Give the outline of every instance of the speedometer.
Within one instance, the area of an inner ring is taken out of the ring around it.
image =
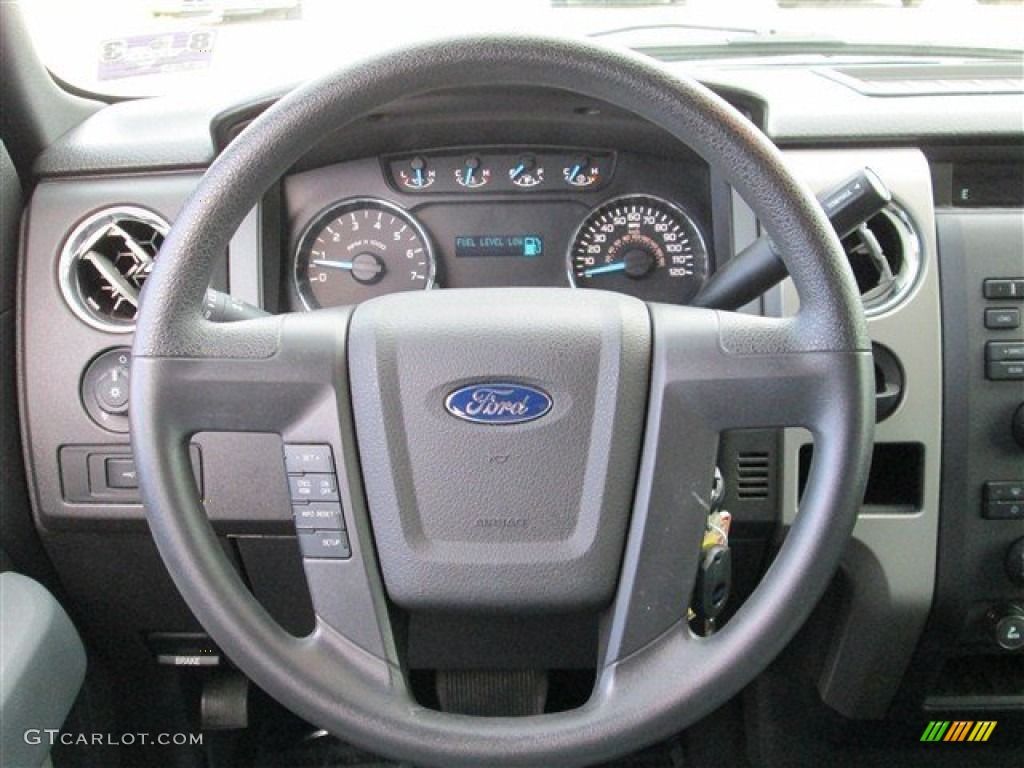
[[[578,229],[568,256],[569,282],[576,287],[597,288],[624,292],[646,301],[673,303],[686,303],[694,298],[708,276],[708,255],[701,233],[692,219],[679,207],[662,199],[647,195],[631,195],[611,200],[592,211]]]
[[[414,217],[402,209],[386,201],[369,198],[360,198],[340,202],[327,208],[316,217],[301,238],[295,262],[296,289],[307,309],[354,304],[372,297],[398,291],[419,290],[432,287],[435,273],[435,262],[427,235]]]

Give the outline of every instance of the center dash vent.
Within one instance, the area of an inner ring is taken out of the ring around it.
[[[60,284],[65,299],[75,315],[94,328],[115,333],[127,333],[133,331],[142,287],[152,268],[157,253],[169,228],[168,222],[151,212],[137,207],[121,206],[100,211],[80,223],[68,238],[61,254],[59,266]]]
[[[766,499],[770,492],[770,475],[771,471],[770,454],[764,451],[739,452],[736,456],[736,493],[738,498],[742,500],[757,500]]]
[[[842,244],[857,282],[865,312],[869,316],[878,315],[896,306],[908,295],[918,280],[922,266],[920,241],[908,216],[899,205],[891,204],[843,239]]]

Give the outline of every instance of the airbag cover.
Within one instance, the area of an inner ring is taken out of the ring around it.
[[[648,308],[637,300],[611,293],[552,289],[469,290],[395,294],[364,303],[354,312],[349,338],[349,364],[359,449],[372,523],[387,589],[395,602],[413,608],[569,610],[597,606],[610,601],[616,581],[633,494],[648,386],[651,337]]]

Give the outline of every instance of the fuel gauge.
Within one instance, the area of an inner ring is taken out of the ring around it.
[[[509,178],[514,185],[521,188],[533,188],[544,182],[544,168],[538,164],[536,155],[524,154],[519,157],[513,167],[509,169]]]

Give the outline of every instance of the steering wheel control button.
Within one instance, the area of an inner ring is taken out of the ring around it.
[[[336,531],[345,529],[340,504],[334,503],[313,503],[306,505],[293,505],[293,512],[296,529],[305,530],[327,530]]]
[[[284,446],[286,470],[289,474],[304,473],[329,473],[334,471],[330,446],[324,445],[309,445],[289,444]]]
[[[114,489],[138,489],[138,477],[133,458],[107,458],[105,462],[105,470],[107,487]]]
[[[1009,341],[989,342],[986,346],[986,359],[990,361],[1024,361],[1024,340],[1019,341]]]
[[[1015,502],[995,502],[991,501],[987,502],[984,508],[984,517],[991,520],[1024,520],[1024,500]]]
[[[988,361],[986,364],[986,378],[995,381],[1013,381],[1024,380],[1024,360],[1020,361]]]
[[[321,473],[316,473],[299,476],[289,476],[289,482],[292,501],[299,502],[339,501],[336,478],[333,474]]]
[[[985,505],[983,509],[983,516],[988,519],[999,520],[1013,520],[1024,519],[1024,481],[991,481],[985,484],[984,491]]]
[[[129,393],[131,356],[129,348],[124,347],[109,350],[101,354],[90,363],[83,375],[81,401],[92,420],[102,427],[114,432],[128,432],[128,421],[127,417]]]
[[[985,310],[984,318],[985,328],[992,330],[1006,330],[1019,328],[1021,324],[1020,310],[1016,308],[991,308]]]
[[[324,444],[285,444],[284,456],[290,491],[294,523],[300,542],[301,551],[305,557],[340,559],[351,556],[339,497],[331,447]]]
[[[984,297],[988,299],[997,299],[1024,300],[1024,278],[1017,278],[1013,279],[984,279],[983,288]]]
[[[985,499],[988,501],[999,502],[1024,502],[1024,480],[1020,481],[991,481],[985,484]]]
[[[298,536],[301,553],[305,558],[322,559],[347,559],[351,557],[351,551],[346,531],[329,531],[315,530],[313,531],[299,531]]]

